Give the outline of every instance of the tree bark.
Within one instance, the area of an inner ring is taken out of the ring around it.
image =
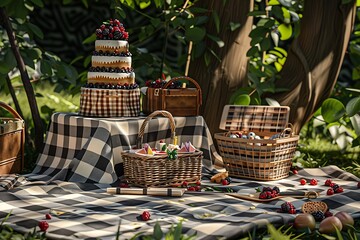
[[[282,105],[290,106],[291,109],[289,122],[293,123],[295,132],[298,133],[301,129],[310,119],[316,110],[321,106],[322,102],[330,96],[337,80],[347,47],[353,26],[356,12],[355,0],[348,4],[342,4],[341,0],[332,1],[324,0],[306,0],[304,6],[304,12],[301,21],[301,31],[299,37],[293,41],[289,50],[287,60],[281,72],[281,79],[276,84],[277,87],[288,88],[289,92],[280,93],[270,96],[275,99]]]
[[[248,17],[248,13],[253,10],[253,0],[227,1],[225,7],[223,1],[214,0],[210,1],[198,1],[197,6],[209,9],[209,11],[216,11],[218,13],[220,22],[220,32],[216,34],[216,28],[211,20],[206,27],[208,33],[219,36],[224,42],[225,46],[221,48],[213,41],[209,39],[206,40],[206,48],[212,50],[218,55],[221,60],[220,62],[214,57],[211,58],[210,66],[206,66],[205,62],[203,58],[198,58],[191,62],[189,70],[189,76],[197,80],[201,87],[203,92],[203,103],[201,111],[212,134],[219,132],[219,125],[223,108],[227,104],[229,103],[230,97],[235,91],[241,87],[247,86],[247,68],[248,60],[246,53],[250,47],[251,38],[248,36],[251,30],[253,22],[253,17]],[[230,22],[241,23],[240,27],[234,31],[229,31]],[[208,17],[211,18],[211,12]]]
[[[41,118],[39,112],[33,88],[30,81],[24,62],[20,54],[20,52],[16,42],[15,33],[13,32],[11,24],[4,8],[0,8],[0,19],[3,26],[7,33],[12,50],[17,62],[18,67],[24,87],[28,100],[31,111],[34,124],[35,134],[35,146],[37,151],[40,152],[42,149],[44,138],[44,129]]]

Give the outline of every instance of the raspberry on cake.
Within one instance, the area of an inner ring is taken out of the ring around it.
[[[128,35],[122,23],[117,19],[111,19],[107,22],[102,24],[95,31],[96,37],[95,46],[95,50],[92,55],[90,68],[87,75],[87,82],[85,86],[81,88],[80,107],[79,113],[84,116],[107,117],[138,116],[140,112],[140,90],[135,81],[135,74],[132,65],[132,54],[129,52]]]

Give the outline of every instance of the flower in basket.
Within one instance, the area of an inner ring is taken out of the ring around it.
[[[178,145],[171,144],[170,143],[167,147],[166,151],[168,156],[168,159],[173,160],[177,159],[177,158],[179,147]]]
[[[154,155],[154,151],[153,153],[151,146],[150,148],[149,144],[145,143],[143,148],[137,151],[136,153],[142,154],[153,155]]]

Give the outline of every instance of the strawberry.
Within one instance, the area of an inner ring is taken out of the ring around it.
[[[148,211],[144,211],[141,216],[141,217],[143,221],[147,221],[150,220],[151,215],[150,214]]]
[[[304,185],[308,182],[304,179],[301,179],[300,182],[301,185]]]
[[[52,218],[50,214],[48,212],[45,216],[46,219],[50,220]]]
[[[310,181],[310,185],[317,185],[318,181],[315,179],[311,179]]]
[[[41,231],[45,232],[49,227],[49,223],[48,225],[47,221],[40,221],[38,224],[39,227]]]
[[[334,190],[331,188],[330,187],[327,191],[327,195],[333,195],[334,194]]]
[[[325,182],[326,187],[327,186],[330,186],[332,182],[332,180],[331,179],[327,179]]]

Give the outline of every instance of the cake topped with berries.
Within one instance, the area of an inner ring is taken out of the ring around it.
[[[140,107],[140,92],[138,84],[135,81],[135,74],[132,65],[132,56],[129,51],[128,34],[123,25],[118,19],[112,19],[103,23],[95,32],[96,36],[95,49],[91,57],[91,66],[87,75],[87,82],[85,86],[81,88],[80,107],[80,114],[87,116],[109,117],[122,116],[138,116]]]

